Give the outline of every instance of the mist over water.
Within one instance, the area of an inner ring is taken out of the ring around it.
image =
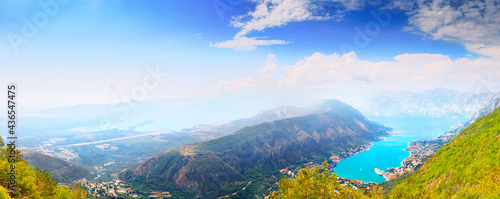
[[[454,125],[461,123],[462,119],[452,118],[411,118],[389,117],[374,117],[369,117],[370,120],[378,122],[388,127],[392,127],[394,132],[400,134],[396,136],[385,137],[387,139],[374,142],[370,149],[348,158],[338,163],[334,170],[339,177],[361,180],[365,182],[372,182],[379,183],[387,181],[381,176],[376,174],[374,169],[378,168],[385,171],[387,168],[400,166],[400,163],[409,156],[409,152],[402,150],[408,148],[408,143],[414,141],[431,139],[437,137],[441,134],[447,132]]]

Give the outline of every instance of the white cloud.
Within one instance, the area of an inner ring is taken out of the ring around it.
[[[280,84],[288,86],[327,84],[332,82],[347,85],[359,86],[366,85],[379,89],[420,91],[431,88],[437,88],[442,87],[460,90],[475,89],[471,86],[476,84],[475,78],[492,76],[496,77],[500,76],[500,61],[488,58],[468,59],[470,58],[461,58],[454,61],[447,56],[439,54],[405,54],[396,56],[393,62],[371,62],[358,59],[354,53],[348,53],[341,56],[337,54],[329,55],[324,55],[320,53],[316,53],[292,66],[288,66],[284,68],[287,74],[284,78],[280,80]]]
[[[471,1],[459,1],[460,5],[455,5],[449,1],[439,0],[435,0],[431,2],[425,1],[417,3],[417,8],[409,12],[409,24],[413,26],[412,30],[424,33],[428,35],[432,38],[438,40],[454,41],[462,44],[471,52],[494,57],[499,57],[500,39],[500,2],[493,0]]]
[[[500,45],[490,44],[492,45],[478,44],[466,44],[465,46],[469,51],[477,53],[483,55],[491,57],[496,59],[500,59]]]
[[[237,33],[235,37],[239,37],[244,36],[253,31],[261,31],[267,28],[278,27],[283,26],[291,22],[297,22],[309,20],[321,20],[328,19],[328,16],[314,16],[314,7],[309,0],[264,0],[257,5],[254,11],[244,15],[235,17],[231,24],[235,27],[242,29]]]
[[[358,10],[362,8],[364,8],[366,0],[331,0],[334,2],[338,2],[342,4],[347,10]],[[369,1],[367,2],[369,3],[376,4],[380,3],[381,2]]]
[[[274,54],[268,54],[268,60],[263,68],[259,69],[262,74],[260,78],[249,77],[243,78],[239,78],[233,81],[227,80],[222,80],[218,82],[216,86],[212,87],[219,91],[222,89],[234,93],[239,93],[245,90],[245,89],[254,88],[265,85],[267,86],[271,86],[269,81],[272,80],[274,73],[280,69],[276,63],[276,58]],[[212,90],[214,89],[209,89]]]
[[[499,60],[488,58],[480,58],[476,59],[462,58],[451,60],[449,56],[438,54],[403,54],[394,57],[394,61],[371,62],[359,59],[355,53],[351,52],[341,55],[335,53],[330,55],[315,53],[294,64],[278,68],[275,61],[275,55],[269,53],[267,65],[260,70],[263,74],[260,79],[251,77],[238,79],[234,81],[226,80],[219,82],[219,87],[234,92],[242,92],[245,88],[260,89],[268,89],[272,88],[292,90],[297,89],[315,89],[319,88],[330,89],[348,89],[395,90],[400,90],[420,92],[426,89],[437,88],[448,88],[463,91],[484,91],[488,90],[495,91],[485,87],[483,80],[489,77],[496,77],[500,76]],[[275,76],[271,74],[281,74],[281,76]],[[493,87],[499,87],[496,83]]]
[[[274,45],[281,44],[288,44],[289,42],[281,40],[265,40],[253,37],[254,38],[249,38],[242,36],[240,37],[235,37],[234,39],[219,43],[210,43],[211,48],[212,47],[221,48],[233,48],[237,50],[251,50],[256,48],[256,46]]]
[[[265,45],[286,44],[290,43],[282,40],[267,40],[260,38],[248,38],[247,35],[252,32],[257,31],[262,31],[268,28],[281,27],[293,22],[300,22],[312,20],[342,19],[345,11],[358,9],[364,6],[363,0],[330,0],[326,1],[308,0],[257,0],[255,10],[243,15],[233,17],[231,25],[241,30],[232,38],[234,39],[218,43],[210,43],[210,46],[221,48],[234,48],[238,50],[250,50],[255,49],[256,46]],[[333,16],[327,13],[319,15],[317,11],[323,8],[322,7],[315,5],[321,2],[337,2],[341,4],[345,7],[344,10],[337,10]]]
[[[279,68],[277,64],[276,63],[276,56],[273,54],[268,54],[268,60],[266,63],[265,67],[264,67],[259,70],[263,73],[262,76],[262,83],[266,83],[273,78],[273,74],[274,72],[279,70]]]
[[[349,53],[341,56],[337,54],[327,55],[316,53],[309,57],[307,57],[294,65],[283,67],[287,74],[284,78],[280,80],[279,84],[287,86],[295,86],[305,82],[313,84],[321,84],[330,81],[348,81],[355,77],[359,70],[363,68],[362,63],[355,63],[356,57],[355,53]]]

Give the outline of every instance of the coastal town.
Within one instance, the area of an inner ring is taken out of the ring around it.
[[[411,173],[415,171],[422,166],[424,162],[445,144],[449,142],[456,134],[454,133],[445,133],[436,138],[428,140],[409,142],[407,150],[410,154],[410,156],[401,162],[401,166],[397,167],[388,168],[387,171],[383,171],[375,167],[375,172],[379,175],[383,176],[388,181],[396,179],[404,175]]]
[[[365,144],[360,146],[353,149],[351,149],[340,154],[339,156],[335,155],[330,156],[329,158],[332,162],[331,165],[332,167],[336,167],[337,163],[349,157],[353,156],[362,152],[365,151],[369,150],[372,145],[372,143],[368,143],[370,144]]]
[[[109,182],[91,182],[84,178],[84,179],[80,180],[79,182],[82,186],[86,188],[89,195],[89,196],[97,198],[104,197],[121,197],[136,198],[139,196],[131,189],[132,188],[121,181],[117,178]]]
[[[107,182],[93,182],[86,180],[88,179],[83,179],[78,182],[84,187],[85,187],[88,193],[90,198],[145,198],[143,197],[152,198],[159,198],[172,197],[168,191],[160,192],[141,193],[133,189],[122,181],[118,179],[116,174],[111,176],[115,178],[111,181]]]
[[[129,198],[141,198],[145,197],[150,198],[158,198],[171,197],[170,192],[159,192],[145,193],[135,190],[129,185],[120,180],[116,174],[111,174],[112,180],[105,182],[95,182],[83,179],[78,182],[89,191],[88,192],[91,198],[98,198],[105,197],[118,198],[122,197]],[[330,172],[334,172],[334,169],[337,165],[337,163],[347,158],[358,154],[364,151],[369,150],[373,143],[368,143],[343,152],[338,155],[333,155],[329,157],[331,161],[328,168]],[[339,184],[343,186],[351,186],[355,189],[361,188],[366,189],[370,189],[376,185],[376,183],[367,183],[360,180],[341,178],[343,177],[338,177]],[[304,164],[285,168],[280,170],[280,173],[287,175],[290,177],[295,177],[296,173],[302,168],[308,167],[313,168],[321,165],[313,162],[309,162]],[[395,135],[395,133],[391,133],[390,136]]]

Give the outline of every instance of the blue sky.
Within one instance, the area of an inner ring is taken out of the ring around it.
[[[242,110],[249,103],[254,103],[253,109],[264,109],[287,104],[303,105],[320,99],[337,98],[352,105],[360,105],[376,95],[400,90],[418,92],[428,89],[443,87],[468,92],[496,92],[500,58],[500,3],[488,0],[471,2],[438,0],[430,1],[302,0],[193,0],[145,1],[61,0],[23,1],[8,0],[0,2],[0,58],[3,71],[0,75],[2,84],[14,82],[19,85],[25,111],[80,104],[110,104],[122,101],[124,95],[131,95],[135,87],[143,87],[143,80],[157,67],[169,76],[163,76],[157,87],[146,90],[147,94],[139,100],[186,99],[221,101],[232,100],[241,101]],[[29,36],[22,31],[31,23],[36,30]],[[373,13],[384,13],[380,22]]]

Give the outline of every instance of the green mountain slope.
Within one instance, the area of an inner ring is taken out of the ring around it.
[[[47,170],[51,173],[54,180],[59,182],[70,183],[80,179],[92,177],[90,171],[80,166],[72,164],[60,159],[35,152],[22,151],[23,159],[27,161],[27,162],[35,167],[39,167],[42,170]]]
[[[152,158],[146,162],[130,169],[121,174],[121,178],[142,189],[152,188],[154,190],[170,191],[176,194],[175,190],[181,190],[185,196],[199,196],[207,198],[212,198],[233,193],[246,187],[243,192],[252,197],[254,193],[266,195],[269,191],[282,176],[278,170],[294,165],[314,161],[319,163],[334,155],[340,155],[348,151],[378,139],[380,136],[387,135],[388,128],[368,121],[359,111],[337,100],[330,100],[322,105],[328,111],[321,114],[285,119],[244,128],[231,135],[205,142],[193,144],[188,144],[169,150],[157,157]]]
[[[464,130],[439,150],[430,158],[426,161],[422,167],[413,174],[408,177],[400,184],[395,186],[389,195],[392,198],[500,198],[500,109],[497,109],[493,112],[477,120],[470,126]]]
[[[53,179],[51,175],[47,170],[43,171],[38,168],[35,168],[24,160],[20,155],[18,150],[11,150],[10,146],[4,147],[6,145],[0,136],[0,199],[7,198],[32,198],[65,199],[73,199],[86,198],[87,194],[85,190],[78,184],[71,188],[58,185],[58,182]],[[13,167],[16,175],[11,175],[12,169]],[[16,154],[14,158],[10,155]],[[14,183],[10,180],[15,179]]]

